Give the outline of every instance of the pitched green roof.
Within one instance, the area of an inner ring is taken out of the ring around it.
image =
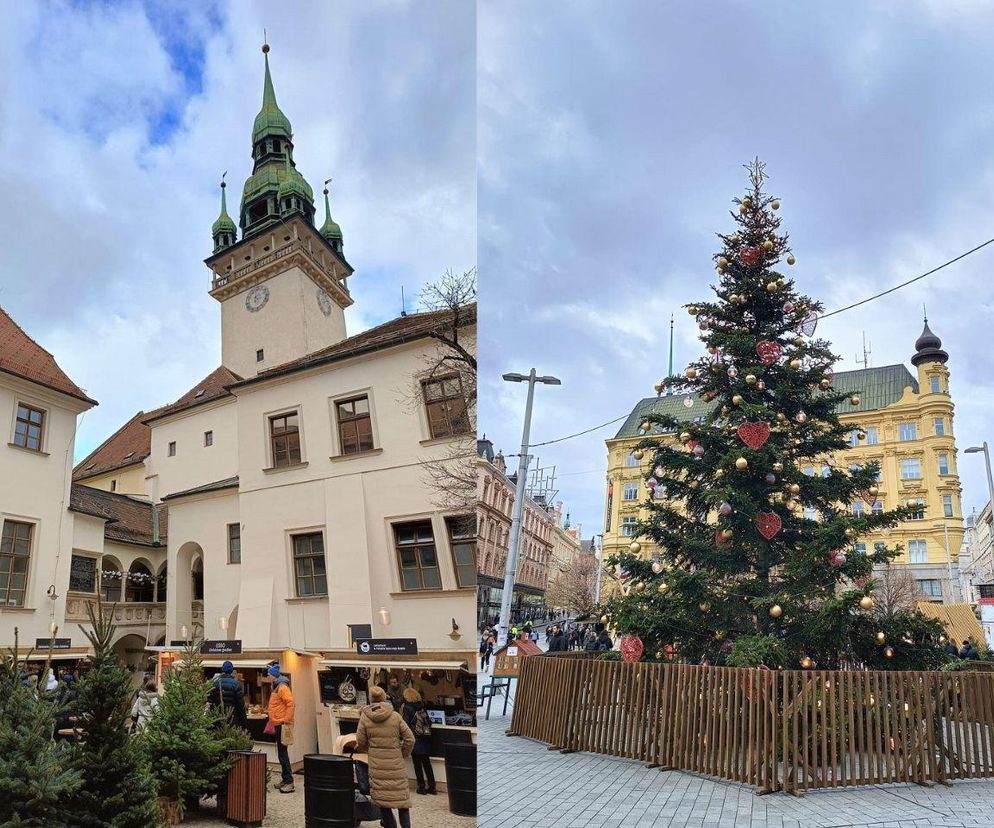
[[[910,386],[915,394],[919,392],[918,382],[904,364],[840,372],[834,375],[833,391],[860,394],[860,404],[854,407],[845,399],[836,408],[838,414],[848,414],[879,410],[895,403],[902,397],[905,388]],[[636,405],[613,439],[639,437],[639,427],[647,415],[651,413],[671,416],[679,420],[690,421],[711,411],[717,403],[704,404],[695,394],[676,394],[667,396],[644,398]],[[691,407],[685,407],[684,400],[689,397],[695,402]]]
[[[212,236],[216,236],[219,232],[226,231],[236,233],[236,225],[228,214],[226,208],[226,191],[224,182],[221,183],[221,208],[219,217],[212,226]]]
[[[328,241],[339,240],[343,238],[340,226],[331,217],[330,212],[328,194],[328,190],[326,187],[323,192],[325,203],[325,221],[319,231],[322,236]]]
[[[263,105],[254,122],[252,138],[253,144],[267,136],[280,136],[288,139],[292,137],[292,130],[290,122],[284,113],[278,108],[268,60],[268,50],[264,50],[265,68]]]

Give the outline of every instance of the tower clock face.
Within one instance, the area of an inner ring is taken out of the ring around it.
[[[250,312],[256,312],[266,305],[269,298],[269,289],[264,285],[258,285],[250,290],[246,296],[245,303],[246,309]]]
[[[333,308],[333,304],[331,299],[327,292],[320,288],[317,290],[317,302],[321,311],[326,317],[330,316]]]

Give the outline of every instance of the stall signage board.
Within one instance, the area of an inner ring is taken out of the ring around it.
[[[172,647],[184,648],[189,645],[190,641],[176,640],[172,640],[169,642],[169,646]]]
[[[418,655],[418,648],[416,639],[390,639],[362,638],[356,640],[356,647],[358,655],[372,656]]]
[[[201,647],[201,653],[211,655],[221,655],[240,654],[242,651],[242,640],[206,640]]]
[[[50,646],[54,650],[67,650],[71,648],[71,638],[38,638],[36,641],[35,649],[42,650],[48,650]]]

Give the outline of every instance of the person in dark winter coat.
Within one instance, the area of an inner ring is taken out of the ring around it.
[[[556,627],[549,642],[548,652],[559,652],[566,651],[567,647],[567,642],[562,630],[558,627]]]
[[[411,756],[417,780],[417,793],[435,795],[437,791],[430,755],[432,743],[431,726],[423,700],[419,691],[412,687],[407,687],[403,692],[404,703],[400,712],[403,720],[415,736],[415,742]]]
[[[946,654],[956,657],[958,656],[958,650],[954,640],[949,640],[946,644],[944,649]]]
[[[595,646],[597,651],[610,651],[613,647],[613,643],[609,634],[606,629],[602,629],[597,637]]]
[[[231,711],[231,720],[233,724],[247,731],[248,725],[244,700],[244,694],[242,684],[233,674],[233,667],[232,662],[226,660],[223,664],[220,672],[214,676],[210,693],[208,697],[209,702],[212,706]]]

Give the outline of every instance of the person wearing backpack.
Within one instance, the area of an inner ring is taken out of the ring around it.
[[[406,687],[403,693],[402,718],[415,736],[415,743],[411,756],[417,780],[417,794],[437,795],[436,784],[431,763],[432,728],[424,703],[418,690],[412,687]]]

